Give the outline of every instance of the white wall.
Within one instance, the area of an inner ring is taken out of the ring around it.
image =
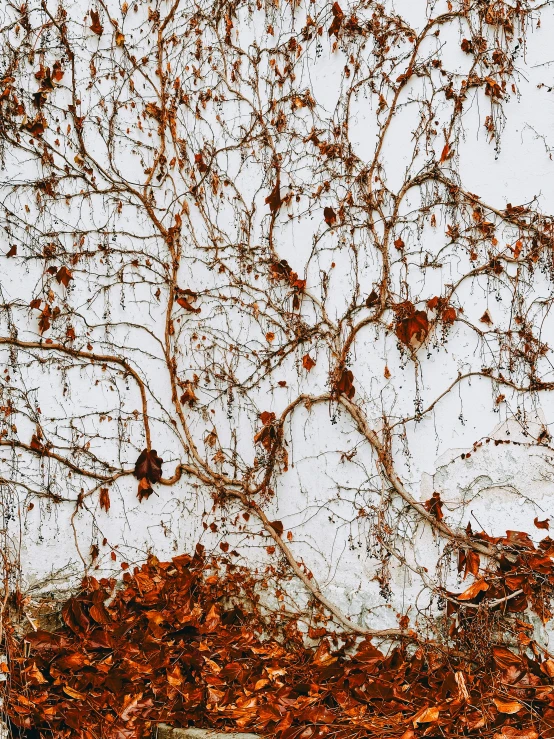
[[[176,333],[171,342],[180,380],[200,376],[195,407],[183,406],[192,437],[209,466],[234,476],[233,449],[241,478],[262,450],[253,440],[262,410],[279,413],[302,392],[315,396],[329,391],[329,376],[349,326],[337,327],[353,299],[361,305],[381,274],[381,260],[367,227],[359,183],[304,139],[314,126],[322,140],[333,141],[332,124],[348,118],[350,139],[359,172],[371,161],[384,119],[368,81],[347,103],[349,51],[332,50],[330,6],[318,1],[295,8],[239,9],[233,21],[233,42],[254,56],[254,41],[263,49],[300,31],[309,14],[325,27],[296,61],[296,80],[272,91],[286,115],[289,135],[275,133],[274,146],[282,155],[281,188],[291,183],[301,198],[282,208],[274,229],[275,253],[303,277],[314,300],[304,298],[298,323],[290,317],[290,289],[268,279],[269,194],[275,182],[270,153],[259,137],[232,150],[251,122],[253,63],[242,56],[243,81],[234,83],[221,65],[239,57],[206,28],[201,39],[214,48],[194,81],[196,34],[184,35],[194,8],[182,5],[174,20],[176,45],[168,44],[172,81],[177,75],[192,99],[202,87],[228,99],[200,109],[201,119],[185,103],[176,109],[176,128],[186,165],[153,182],[154,210],[167,228],[183,217],[178,285],[198,292],[199,314],[173,307]],[[195,464],[174,407],[164,349],[170,255],[139,197],[151,197],[145,182],[160,140],[155,119],[141,116],[142,133],[136,129],[137,113],[160,92],[146,2],[123,17],[118,2],[106,2],[137,56],[150,55],[148,79],[137,72],[124,76],[99,80],[115,63],[130,69],[123,48],[113,46],[112,29],[103,12],[104,33],[100,38],[90,31],[89,2],[67,2],[68,24],[77,49],[75,78],[89,160],[82,166],[71,115],[70,66],[49,100],[59,105],[60,133],[50,124],[43,138],[56,152],[52,166],[57,177],[68,163],[72,177],[58,180],[55,197],[37,198],[24,182],[42,177],[34,145],[20,123],[3,143],[1,254],[17,243],[17,256],[0,258],[0,335],[38,341],[38,312],[27,306],[38,295],[60,309],[60,316],[43,336],[81,350],[125,358],[145,382],[154,447],[164,460],[164,477],[170,477],[178,462]],[[523,313],[537,340],[553,343],[551,266],[547,252],[536,265],[506,263],[502,277],[480,274],[464,280],[453,299],[459,319],[447,332],[438,324],[413,360],[391,331],[393,312],[360,331],[350,352],[357,402],[374,430],[395,422],[392,446],[395,470],[415,499],[425,501],[439,491],[449,525],[501,535],[508,529],[527,531],[538,541],[544,533],[532,524],[551,515],[554,493],[552,448],[535,440],[554,420],[551,392],[522,393],[480,375],[454,383],[458,375],[490,367],[519,386],[529,385],[525,359],[507,360],[516,312]],[[290,466],[270,483],[275,494],[256,497],[270,520],[282,520],[292,553],[312,571],[322,591],[358,623],[373,627],[395,626],[397,613],[424,614],[432,596],[412,570],[390,560],[390,587],[382,588],[376,576],[383,571],[374,527],[387,524],[403,557],[455,590],[464,587],[441,557],[446,545],[403,504],[378,474],[375,456],[346,413],[333,402],[294,410],[284,427]],[[213,487],[186,473],[174,486],[155,485],[155,494],[139,504],[134,477],[125,476],[110,485],[111,510],[99,508],[99,482],[76,475],[50,457],[39,458],[18,445],[0,447],[5,542],[31,596],[77,583],[87,566],[91,574],[119,573],[121,562],[139,563],[151,552],[164,559],[190,549],[199,541],[216,553],[224,541],[239,554],[236,561],[254,568],[281,561],[265,549],[273,543],[254,516],[246,523],[239,504],[213,507]],[[7,371],[0,382],[0,405],[17,409],[3,418],[4,439],[29,444],[38,420],[60,454],[97,473],[102,468],[87,452],[118,469],[130,470],[145,444],[138,386],[112,362],[103,367],[49,348],[23,349],[5,345],[0,349]],[[491,104],[483,89],[470,91],[455,131],[455,157],[442,165],[443,172],[497,211],[531,202],[534,211],[550,214],[554,195],[552,59],[553,8],[547,6],[528,23],[526,44],[508,43],[515,59],[514,91],[509,86],[497,145],[488,141],[483,125]],[[422,193],[415,187],[402,199],[396,233],[406,241],[408,272],[391,243],[391,295],[422,305],[472,269],[464,243],[451,243],[444,233],[453,213],[436,206],[421,216]],[[381,176],[393,193],[441,154],[452,105],[423,78],[414,76],[401,92],[401,104],[380,150]],[[472,60],[459,49],[468,28],[453,22],[422,45],[421,55],[440,53],[456,85]],[[191,169],[203,143],[217,148],[218,192],[191,193]],[[385,4],[417,29],[425,27],[426,15],[446,12],[446,3],[400,2]],[[22,100],[37,89],[38,51],[31,63],[27,47],[15,75]],[[323,206],[337,207],[349,187],[356,197],[345,225],[329,230],[323,219]],[[34,39],[49,65],[63,53],[54,28]],[[281,358],[265,352],[289,345],[294,329],[310,333],[319,322],[321,334]],[[434,106],[436,135],[428,140],[418,127],[424,100]],[[24,35],[8,25],[17,15],[7,7],[0,11],[3,38],[17,47]],[[74,273],[68,290],[44,270],[65,263]],[[290,97],[309,88],[316,105],[292,111]],[[541,380],[552,381],[551,348],[537,363]],[[516,228],[504,222],[497,230],[500,245],[517,241]],[[123,103],[111,120],[118,133],[113,142],[105,142],[115,99]],[[37,2],[30,2],[33,28],[47,22]],[[462,460],[475,442],[491,438],[521,443],[495,445],[493,440]],[[299,580],[291,580],[286,599],[306,598]],[[436,404],[418,423],[410,419],[418,397],[420,410]],[[318,200],[310,194],[333,175],[331,189]],[[487,308],[494,322],[488,334],[479,319]],[[318,362],[309,374],[301,366],[306,352]],[[167,132],[167,161],[180,152]],[[371,68],[370,41],[357,57]],[[260,107],[266,106],[270,90],[260,82]],[[45,263],[42,249],[53,242],[55,257]],[[82,168],[89,165],[99,190],[90,194],[90,176]],[[425,253],[436,256],[436,266],[422,268]],[[400,44],[393,76],[404,70]],[[213,458],[220,446],[227,460],[219,468]],[[370,19],[373,6],[357,8],[358,17]],[[213,448],[203,440],[215,428],[218,439]],[[271,75],[265,51],[259,75]],[[90,545],[99,546],[99,558],[91,564]],[[271,17],[277,30],[273,37],[264,32]],[[127,126],[137,138],[134,148],[125,138]],[[67,324],[75,329],[76,340],[67,343]],[[81,489],[86,496],[82,508],[75,505]],[[3,64],[7,74],[11,56],[5,50]],[[216,5],[203,3],[209,18]],[[163,19],[171,4],[160,2]],[[371,313],[362,306],[355,320]],[[45,490],[64,499],[55,503]],[[376,239],[383,223],[375,219]],[[98,74],[91,79],[91,58]]]

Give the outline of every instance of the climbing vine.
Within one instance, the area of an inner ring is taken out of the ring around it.
[[[0,11],[0,226],[2,230],[0,293],[0,480],[3,508],[3,637],[9,657],[10,720],[13,726],[57,736],[143,736],[155,723],[157,686],[130,688],[128,664],[147,628],[149,644],[179,631],[175,651],[142,665],[163,666],[182,698],[205,657],[213,674],[190,705],[171,709],[164,718],[240,725],[307,739],[307,722],[330,732],[339,708],[362,731],[394,736],[483,730],[532,739],[547,725],[552,667],[546,639],[554,577],[548,515],[533,490],[510,490],[533,511],[533,531],[517,531],[510,512],[502,532],[480,524],[479,501],[490,514],[489,490],[502,481],[466,485],[467,470],[504,464],[507,447],[518,465],[537,463],[548,481],[553,456],[544,408],[552,390],[553,219],[540,197],[514,205],[496,191],[475,194],[480,178],[463,166],[472,135],[500,158],[511,113],[531,88],[521,69],[552,6],[535,0],[429,0],[425,3],[319,2],[47,0],[7,1]],[[288,639],[302,659],[302,688],[298,714],[224,711],[282,676],[255,668],[238,678],[241,655],[226,655],[227,667],[208,654],[238,633],[264,650],[263,632],[272,637],[274,669],[294,674],[282,652]],[[77,584],[83,576],[80,594],[67,601],[51,634],[41,626],[45,593],[54,593],[53,580]],[[458,446],[445,467],[455,486],[419,483],[417,458]],[[35,552],[50,552],[61,569],[33,586],[25,572]],[[310,639],[317,643],[318,681],[348,681],[321,694],[309,687]],[[380,667],[389,688],[366,688],[355,659]],[[191,640],[192,673],[180,673],[179,638]],[[171,543],[174,564],[161,564],[154,554],[164,540]],[[176,582],[190,594],[167,616]],[[441,676],[442,704],[432,701],[431,671]],[[388,722],[367,724],[375,699]],[[231,630],[214,634],[226,612]],[[92,705],[102,720],[80,718]],[[135,647],[118,647],[132,630]],[[533,94],[547,96],[551,88],[541,82]]]

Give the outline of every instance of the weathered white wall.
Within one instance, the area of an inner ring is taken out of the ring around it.
[[[272,543],[255,520],[237,519],[241,508],[213,509],[210,491],[186,475],[172,487],[156,486],[154,495],[139,504],[134,478],[125,477],[110,486],[111,509],[102,510],[96,493],[75,513],[75,502],[81,485],[46,458],[40,462],[17,450],[0,448],[1,477],[16,482],[3,485],[4,522],[13,556],[19,558],[24,586],[34,594],[78,582],[93,543],[101,552],[91,574],[118,573],[122,562],[138,563],[153,551],[161,560],[190,549],[199,541],[215,552],[223,540],[239,553],[238,562],[255,567],[278,558],[264,550]],[[545,533],[533,527],[533,518],[546,519],[554,512],[554,457],[549,447],[536,445],[537,436],[554,421],[553,397],[548,391],[532,397],[505,390],[506,400],[496,405],[497,393],[486,378],[476,377],[461,382],[420,422],[408,422],[394,441],[396,470],[416,499],[425,501],[437,490],[445,502],[448,523],[500,535],[508,529],[527,531],[537,540]],[[372,515],[359,514],[381,506],[385,492],[370,448],[336,404],[297,408],[285,426],[290,468],[276,480],[274,497],[263,505],[270,520],[279,519],[292,535],[291,550],[314,574],[323,592],[358,622],[371,626],[396,625],[396,613],[428,607],[429,598],[417,574],[392,564],[391,592],[380,592]],[[146,380],[151,404],[153,445],[163,459],[166,478],[184,456],[167,418],[171,411],[171,392],[162,356],[163,311],[155,299],[156,270],[132,269],[128,252],[148,230],[137,208],[126,204],[117,216],[112,200],[99,196],[49,204],[47,212],[24,214],[21,207],[34,198],[9,187],[33,174],[31,159],[4,143],[3,204],[44,232],[62,229],[69,249],[74,228],[90,229],[90,249],[103,239],[121,249],[104,260],[95,257],[92,277],[76,266],[67,300],[77,312],[76,330],[80,347],[89,341],[99,353],[117,344]],[[530,27],[527,44],[517,49],[517,91],[505,105],[506,120],[498,147],[487,142],[483,125],[487,99],[476,93],[463,119],[463,137],[454,159],[465,188],[499,209],[536,200],[535,207],[549,214],[554,203],[554,95],[547,86],[552,80],[554,7],[542,8],[540,29]],[[47,426],[71,447],[91,437],[91,451],[129,469],[144,446],[141,423],[132,413],[141,406],[137,387],[111,369],[70,367],[66,357],[41,366],[21,350],[3,385],[24,388]],[[432,336],[419,352],[419,367],[399,352],[395,334],[369,325],[357,338],[352,355],[356,392],[375,428],[384,414],[395,420],[411,416],[417,392],[425,409],[462,373],[495,364],[499,355],[495,340],[479,343],[469,325],[459,320],[443,345]],[[309,375],[299,367],[296,354],[244,396],[234,390],[232,404],[223,386],[200,387],[197,393],[206,411],[191,410],[191,428],[201,454],[211,459],[216,451],[202,442],[214,423],[221,447],[232,448],[250,465],[256,453],[253,437],[261,410],[280,412],[302,391],[316,395],[329,389],[330,354],[321,341],[309,351],[318,363]],[[290,219],[283,209],[276,229],[279,254],[305,279],[315,295],[321,295],[320,271],[329,273],[333,289],[325,306],[335,321],[344,310],[352,290],[351,261],[336,232],[324,236],[317,261],[311,254],[314,234],[324,232],[323,217]],[[201,314],[183,314],[181,368],[188,378],[197,367],[199,345],[215,344],[219,332],[263,349],[263,330],[240,305],[217,300],[202,302]],[[37,314],[24,308],[43,286],[43,263],[1,257],[1,302],[12,303],[11,315],[21,340],[37,337]],[[425,97],[426,87],[417,78],[402,91],[407,104],[393,122],[382,156],[389,186],[400,185],[413,157],[413,133],[418,121],[417,96]],[[346,58],[324,32],[320,40],[321,51],[304,61],[302,87],[310,85],[322,120],[332,120]],[[242,168],[235,152],[226,164],[248,206],[255,204],[249,244],[261,244],[267,229],[268,161],[253,160]],[[445,544],[418,521],[393,500],[386,515],[404,538],[400,546],[409,562],[428,567],[432,575]],[[488,287],[486,276],[466,283],[457,294],[467,322],[477,322],[487,307],[496,325],[506,325],[512,309],[510,288]],[[189,203],[192,225],[183,233],[184,253],[178,283],[197,291],[224,292],[229,279],[201,262],[189,231],[196,225],[199,242],[205,233],[190,196],[182,195]],[[351,103],[350,134],[357,156],[370,160],[379,128],[374,101],[361,95]],[[462,255],[449,245],[441,267],[423,272],[411,288],[425,299],[438,295],[468,269]],[[542,341],[554,342],[553,317],[539,306],[553,288],[539,269],[526,286],[526,303]],[[440,39],[450,70],[467,64],[458,32],[445,30]],[[213,216],[229,244],[241,239],[241,227],[226,204]],[[438,225],[404,237],[442,250],[447,217],[438,217]],[[426,3],[405,0],[393,3],[398,13],[420,28],[425,24]],[[239,11],[241,42],[266,39],[262,21]],[[122,142],[118,164],[128,178],[144,178],[143,169]],[[180,109],[180,123],[189,141],[207,134],[187,107]],[[359,268],[366,293],[377,275],[378,261],[369,252]],[[87,91],[87,58],[79,59],[83,104],[93,106],[95,90]],[[57,502],[36,496],[17,484],[23,482],[38,492],[46,487],[74,502]],[[107,163],[106,150],[91,126],[85,132],[100,162]],[[17,417],[18,437],[29,441],[35,427],[33,418]],[[488,443],[462,461],[474,442],[488,438],[519,441],[521,445]],[[253,368],[237,358],[232,368],[237,377],[248,378]],[[75,20],[87,12],[90,4],[81,0],[69,4]],[[415,190],[403,203],[407,216],[420,205]],[[159,208],[174,196],[170,185],[158,197]],[[240,124],[227,106],[222,113],[231,128]],[[147,242],[146,249],[163,261],[162,246]],[[306,304],[302,318],[310,324],[318,312]],[[63,301],[66,289],[54,282],[49,288]],[[288,595],[303,598],[301,586],[293,581]],[[220,361],[224,353],[216,348],[207,352],[210,361]],[[117,418],[126,441],[115,443]],[[546,356],[542,379],[549,380],[552,370]],[[294,21],[301,27],[306,11],[300,7]],[[12,241],[4,234],[0,250],[4,254]],[[310,189],[310,172],[297,174]],[[104,79],[101,87],[106,93],[116,82]],[[205,531],[203,524],[217,523],[218,532]],[[292,204],[288,212],[299,215],[302,205]],[[0,23],[7,23],[9,12],[0,10]],[[0,331],[11,331],[5,314]],[[208,338],[191,341],[193,331]],[[456,590],[456,578],[451,572],[448,582]],[[107,438],[94,438],[98,428]],[[420,152],[421,165],[430,154]]]

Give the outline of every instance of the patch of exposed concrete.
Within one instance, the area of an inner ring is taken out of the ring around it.
[[[157,728],[154,734],[154,739],[260,739],[259,735],[247,733],[239,733],[235,732],[231,733],[219,732],[215,730],[194,728],[174,728],[164,724],[160,724]]]

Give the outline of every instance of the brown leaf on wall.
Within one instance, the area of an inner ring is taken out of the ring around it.
[[[91,24],[90,28],[94,33],[98,35],[102,35],[103,31],[103,26],[100,21],[100,17],[98,11],[91,10],[90,13],[91,20]]]
[[[135,464],[134,474],[137,479],[141,479],[145,478],[154,484],[162,478],[162,467],[163,461],[157,454],[156,450],[152,450],[144,449],[139,456]]]

